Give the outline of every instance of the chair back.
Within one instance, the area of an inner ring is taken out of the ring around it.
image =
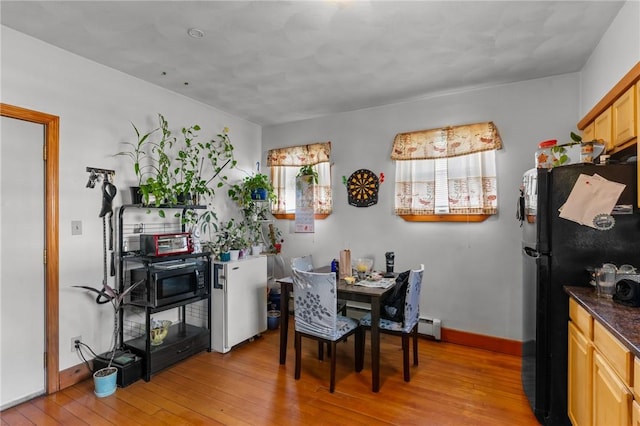
[[[404,312],[404,325],[406,329],[411,329],[419,320],[419,309],[420,295],[424,269],[424,265],[422,264],[420,270],[411,270],[409,275],[407,288],[406,292]]]
[[[296,269],[307,272],[314,270],[312,255],[309,254],[304,256],[292,258],[291,261],[291,268]]]
[[[294,301],[295,329],[301,332],[332,340],[337,336],[337,305],[336,276],[335,272],[323,273],[316,273],[299,270],[294,268],[292,272]]]

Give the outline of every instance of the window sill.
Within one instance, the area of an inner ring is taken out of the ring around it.
[[[432,215],[398,215],[404,220],[410,222],[477,222],[482,222],[491,217],[491,215],[485,214],[474,214],[470,215],[460,214],[441,214],[439,215],[436,214]]]
[[[293,213],[289,214],[273,214],[273,217],[277,219],[288,220],[295,220],[295,215],[296,214]],[[322,220],[327,218],[330,214],[314,214],[314,219],[318,220]]]

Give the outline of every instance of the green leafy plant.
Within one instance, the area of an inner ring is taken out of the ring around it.
[[[267,252],[272,253],[278,253],[281,251],[281,247],[284,240],[282,237],[282,234],[279,228],[273,224],[269,224],[269,247],[267,248]]]
[[[110,286],[104,280],[102,289],[97,289],[93,287],[77,285],[73,287],[87,290],[98,295],[95,300],[97,304],[103,304],[110,303],[112,306],[114,311],[113,324],[112,346],[110,352],[110,357],[107,368],[111,366],[115,353],[118,348],[119,322],[119,314],[120,310],[124,304],[125,299],[128,294],[139,285],[143,284],[146,280],[141,280],[134,283],[123,291],[120,292]]]
[[[180,166],[173,171],[176,177],[175,192],[193,195],[204,198],[215,195],[215,188],[211,185],[216,177],[218,181],[215,187],[220,189],[229,177],[220,174],[225,167],[234,168],[237,163],[233,156],[234,148],[230,141],[228,134],[229,129],[225,127],[222,133],[217,134],[217,138],[204,143],[195,141],[197,131],[201,128],[196,125],[189,128],[182,129],[183,140],[178,151],[176,160]],[[211,174],[203,174],[206,165]]]
[[[145,165],[143,164],[144,160],[148,158],[147,147],[148,146],[147,142],[150,136],[157,132],[160,128],[156,128],[146,133],[141,134],[137,127],[132,123],[131,123],[137,137],[136,143],[126,142],[123,144],[131,149],[117,153],[116,155],[129,157],[133,163],[134,173],[138,181],[138,186],[140,186],[143,180]]]
[[[568,155],[566,153],[566,149],[564,146],[560,145],[556,145],[551,148],[551,152],[553,155],[553,159],[552,164],[554,167],[562,165],[566,163],[569,159]]]
[[[171,132],[168,122],[162,114],[158,114],[159,126],[149,132],[143,134],[133,125],[137,138],[136,143],[124,143],[129,149],[116,154],[129,157],[132,161],[144,204],[158,208],[158,214],[162,217],[166,216],[162,206],[172,207],[179,205],[189,205],[198,204],[215,195],[215,189],[224,185],[228,177],[221,173],[225,167],[232,168],[238,164],[234,158],[234,148],[228,136],[229,129],[225,127],[214,139],[204,142],[198,140],[198,134],[201,129],[198,124],[181,128],[180,139]],[[188,214],[182,216],[183,223],[191,223],[204,217],[206,223],[210,223],[216,214],[209,213],[202,215]],[[160,130],[161,135],[160,140],[154,140],[151,136]],[[175,216],[180,216],[179,211]]]
[[[233,200],[242,208],[251,207],[256,199],[255,192],[262,189],[266,191],[266,200],[272,202],[276,200],[276,197],[273,186],[267,175],[259,173],[246,177],[239,183],[232,185],[228,190],[229,197]]]
[[[227,252],[230,250],[238,250],[248,247],[248,242],[246,238],[246,228],[242,221],[241,222],[233,218],[221,223],[217,227],[217,233],[215,239],[209,242],[205,242],[204,246],[215,255],[217,256],[221,253]]]
[[[300,168],[298,174],[295,176],[299,177],[306,176],[311,176],[312,178],[312,182],[316,184],[318,184],[318,173],[316,169],[315,169],[313,165],[305,165],[301,167]]]

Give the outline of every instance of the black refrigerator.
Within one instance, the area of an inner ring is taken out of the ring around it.
[[[520,204],[520,218],[523,230],[523,345],[522,378],[523,388],[538,421],[545,425],[570,425],[567,413],[567,381],[568,297],[563,289],[564,285],[590,285],[591,277],[587,268],[599,266],[604,263],[627,264],[640,267],[640,213],[637,208],[637,164],[594,165],[579,164],[547,169],[533,169],[524,175]],[[580,174],[592,175],[597,174],[608,180],[626,184],[612,215],[614,226],[608,230],[600,230],[559,217],[559,209],[566,201]],[[633,211],[616,214],[620,207],[630,205]]]

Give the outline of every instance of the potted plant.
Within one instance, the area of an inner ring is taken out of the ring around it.
[[[109,352],[109,358],[107,366],[98,370],[93,373],[95,390],[95,394],[99,397],[105,397],[114,393],[117,386],[117,369],[111,366],[119,345],[118,339],[120,328],[119,315],[126,296],[130,292],[136,287],[145,281],[143,280],[136,282],[123,291],[119,292],[107,284],[105,279],[101,290],[87,286],[75,286],[73,287],[85,289],[97,294],[97,296],[95,300],[97,304],[103,304],[110,303],[114,309],[113,323],[112,346]]]
[[[217,227],[218,231],[215,240],[204,244],[214,255],[224,261],[227,260],[236,260],[240,250],[247,247],[246,229],[243,223],[233,218],[225,222],[222,223]]]
[[[116,155],[129,157],[132,161],[135,175],[137,179],[137,186],[131,186],[131,200],[133,204],[138,204],[142,203],[142,194],[140,191],[140,187],[142,183],[145,170],[149,166],[145,164],[148,157],[148,146],[147,142],[150,136],[159,130],[159,127],[152,130],[146,133],[141,134],[137,127],[132,123],[131,123],[136,135],[137,139],[136,143],[127,142],[123,143],[131,149],[119,152]]]
[[[198,125],[187,128],[182,128],[183,141],[178,146],[176,161],[179,165],[175,170],[175,178],[174,193],[179,194],[188,194],[192,197],[187,204],[199,204],[201,199],[215,195],[215,188],[211,185],[215,178],[220,179],[216,186],[221,187],[228,178],[226,175],[220,175],[221,171],[229,164],[231,169],[237,164],[233,156],[234,147],[231,143],[228,134],[229,130],[226,126],[217,136],[217,140],[213,139],[207,142],[199,142],[195,140],[200,129]]]
[[[311,183],[318,184],[318,174],[317,170],[312,166],[314,165],[305,165],[301,167],[300,168],[298,174],[295,176],[298,177],[309,176],[310,182]]]
[[[245,219],[249,244],[251,245],[251,254],[258,255],[262,252],[263,248],[263,241],[262,230],[263,222],[260,220],[249,220]]]
[[[236,164],[233,154],[234,148],[230,141],[228,134],[229,129],[225,127],[222,133],[218,134],[215,139],[204,142],[196,140],[201,127],[196,124],[181,129],[181,139],[174,136],[167,121],[162,114],[158,114],[159,127],[142,135],[133,124],[138,139],[136,143],[125,143],[130,149],[116,154],[128,156],[133,162],[134,172],[137,177],[143,204],[157,207],[199,204],[203,199],[214,195],[214,180],[219,180],[215,187],[221,187],[228,178],[220,173],[226,167],[233,168]],[[183,215],[183,223],[198,221],[197,215]],[[162,136],[156,141],[149,137],[159,130]],[[157,211],[161,217],[165,217],[165,212],[161,208]],[[211,215],[206,219],[211,220]]]
[[[269,239],[270,245],[267,250],[270,253],[280,253],[284,239],[282,239],[282,235],[280,229],[273,224],[269,224]]]
[[[236,202],[243,208],[249,207],[256,203],[254,201],[275,201],[276,197],[273,186],[267,175],[261,173],[257,173],[246,177],[239,183],[232,185],[228,192],[229,197]]]

